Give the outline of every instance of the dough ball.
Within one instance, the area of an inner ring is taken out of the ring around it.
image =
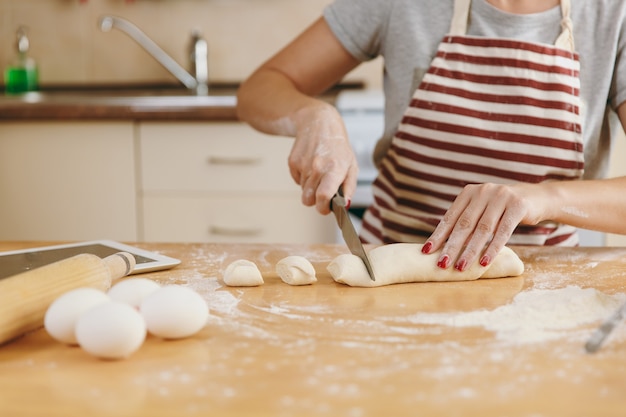
[[[95,307],[84,313],[79,319],[76,325],[76,337],[80,347],[88,353],[99,358],[108,359],[119,359],[126,358],[139,349],[146,337],[146,325],[144,320],[136,309],[125,303],[111,301]]]
[[[223,277],[225,284],[229,286],[258,286],[264,284],[264,281],[260,271],[256,265],[256,264],[248,260],[241,259],[230,263],[226,268]]]
[[[209,311],[206,301],[196,292],[192,288],[176,285],[169,285],[160,288],[145,298],[141,304],[140,311],[145,320],[149,332],[156,336],[168,339],[175,339],[188,337],[196,333],[204,327],[208,318]]]
[[[314,267],[305,257],[299,256],[288,256],[279,261],[276,266],[276,271],[283,282],[292,285],[304,285],[311,284],[317,281]]]
[[[72,290],[65,293],[59,297],[50,305],[45,314],[44,319],[44,326],[49,335],[60,342],[72,345],[77,344],[75,333],[76,324],[79,318],[83,313],[100,304],[105,303],[111,300],[105,292],[92,288],[85,287]]]
[[[380,246],[371,250],[368,254],[376,280],[372,281],[369,276],[362,260],[353,254],[343,254],[338,256],[329,264],[327,268],[334,280],[351,286],[368,287],[374,287],[402,283],[433,281],[459,281],[474,280],[481,277],[488,278],[496,278],[521,275],[524,270],[524,265],[517,255],[509,247],[504,247],[491,264],[484,268],[477,262],[461,272],[453,268],[442,269],[436,266],[437,253],[426,255],[421,252],[422,244],[408,243],[397,243]]]
[[[128,278],[115,284],[107,293],[112,300],[125,303],[139,309],[140,305],[144,298],[161,287],[158,283],[150,279],[144,278]]]

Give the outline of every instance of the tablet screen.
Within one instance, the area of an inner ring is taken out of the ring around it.
[[[24,272],[83,253],[90,253],[102,258],[109,256],[121,251],[129,252],[135,257],[136,265],[134,273],[138,273],[170,268],[181,262],[178,260],[130,246],[111,241],[95,241],[66,245],[60,245],[6,252],[0,252],[0,279]]]

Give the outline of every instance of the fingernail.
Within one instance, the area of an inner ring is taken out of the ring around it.
[[[481,266],[485,267],[489,265],[491,260],[490,261],[490,257],[486,255],[484,255],[480,260],[479,262]]]
[[[464,259],[460,259],[455,266],[455,269],[461,272],[464,271],[467,265],[467,261]]]
[[[433,243],[429,241],[430,242],[426,242],[422,248],[422,253],[427,254],[428,254],[431,252],[433,245]]]
[[[346,209],[349,209],[351,205],[351,201],[350,199],[346,199]]]
[[[437,264],[437,266],[443,269],[446,269],[449,265],[450,261],[450,257],[447,255],[443,255],[439,260]]]

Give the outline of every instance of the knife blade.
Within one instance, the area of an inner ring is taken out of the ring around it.
[[[610,334],[621,321],[626,318],[626,303],[624,303],[617,311],[597,328],[592,334],[586,343],[585,348],[588,353],[594,353],[599,349]]]
[[[376,281],[370,261],[367,255],[351,220],[346,205],[346,201],[344,197],[342,187],[340,186],[338,191],[331,200],[330,207],[336,217],[337,223],[342,233],[343,238],[351,253],[359,257],[364,263],[371,280]]]

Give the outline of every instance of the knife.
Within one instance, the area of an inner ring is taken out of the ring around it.
[[[624,303],[616,312],[603,323],[594,331],[585,345],[585,348],[588,353],[595,353],[601,346],[609,335],[614,329],[626,316],[626,303]]]
[[[343,237],[351,253],[359,257],[364,263],[371,280],[375,282],[375,278],[370,261],[365,251],[357,233],[351,220],[346,205],[346,201],[344,197],[342,187],[340,186],[338,191],[331,200],[330,207],[335,216]]]

